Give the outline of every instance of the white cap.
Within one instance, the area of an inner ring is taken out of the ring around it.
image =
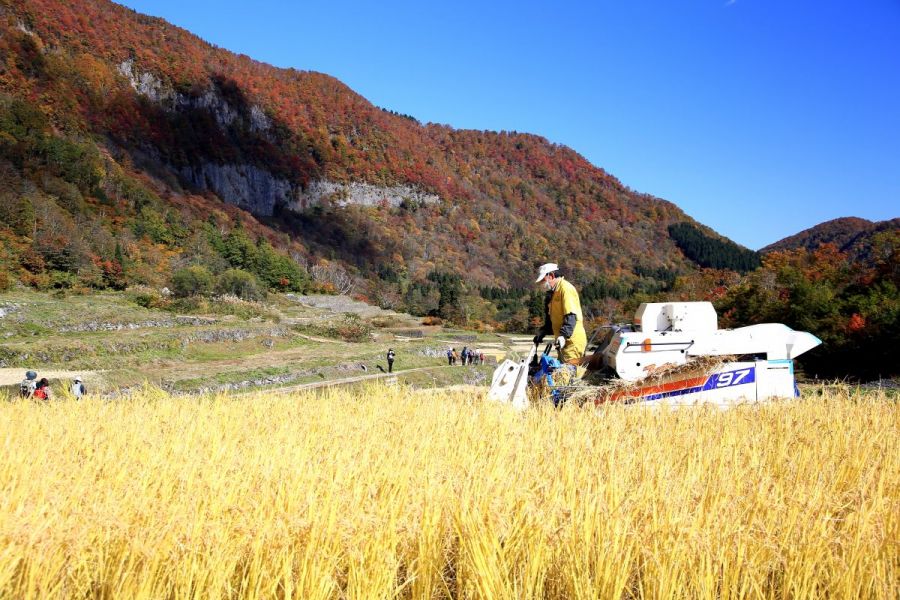
[[[558,270],[559,268],[556,263],[546,263],[539,268],[539,273],[535,283],[539,283],[547,274]]]
[[[82,380],[80,376],[76,376],[74,380],[76,382],[81,382]]]

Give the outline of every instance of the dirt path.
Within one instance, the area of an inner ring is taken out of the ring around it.
[[[455,368],[448,365],[441,365],[437,366],[421,367],[402,370],[391,373],[378,373],[324,381],[302,384],[262,390],[249,390],[232,393],[231,396],[239,396],[248,395],[261,392],[282,394],[349,384],[386,379],[395,379],[399,376],[404,374],[442,369]]]
[[[332,344],[336,342],[336,340],[327,338],[319,337],[312,336],[304,334],[299,334],[298,332],[297,336],[308,340],[317,342],[324,343]]]
[[[54,370],[38,370],[38,378],[46,377],[52,383],[57,380],[70,380],[79,375],[84,378],[87,382],[96,382],[100,380],[100,376],[98,372],[94,371],[76,371]],[[28,369],[22,368],[0,368],[0,385],[4,386],[18,384],[24,379],[25,373]]]

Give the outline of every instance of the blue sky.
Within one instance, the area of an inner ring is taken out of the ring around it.
[[[691,216],[754,250],[821,222],[846,215],[878,220],[900,216],[900,0],[841,1],[837,0],[629,0],[567,1],[346,2],[342,1],[126,0],[123,4],[170,21],[219,46],[278,66],[323,72],[335,76],[375,104],[431,122],[466,128],[537,133],[574,149],[630,187],[675,202]]]

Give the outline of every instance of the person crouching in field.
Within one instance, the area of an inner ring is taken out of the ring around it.
[[[50,386],[47,378],[42,378],[38,383],[32,397],[39,400],[48,401],[52,399]]]
[[[31,398],[37,388],[37,372],[30,370],[26,372],[26,376],[20,385],[19,396],[26,399]]]

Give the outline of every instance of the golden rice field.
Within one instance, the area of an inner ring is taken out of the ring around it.
[[[517,414],[464,393],[418,393],[402,388],[371,388],[361,393],[342,391],[284,397],[175,399],[149,389],[129,401],[64,401],[45,406],[27,402],[0,403],[0,598],[355,598],[643,598],[897,598],[900,593],[900,418],[897,401],[881,394],[831,393],[798,401],[729,410],[545,409]]]

